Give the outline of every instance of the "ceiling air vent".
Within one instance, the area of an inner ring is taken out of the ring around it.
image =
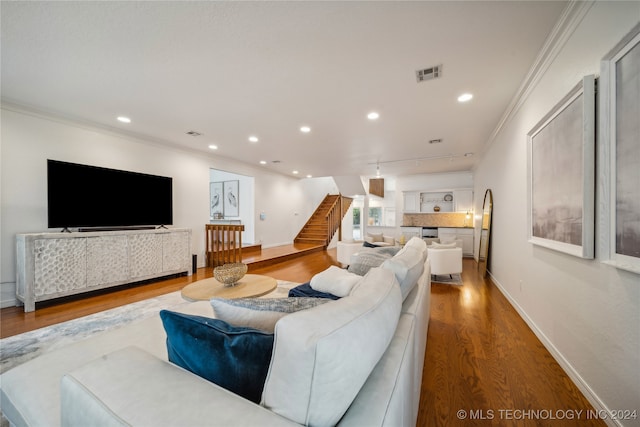
[[[441,77],[442,71],[442,65],[439,65],[428,68],[416,70],[416,79],[418,83],[430,80]]]
[[[185,133],[188,135],[193,136],[195,137],[203,135],[202,134],[198,132],[194,131],[189,131]]]
[[[441,139],[431,139],[433,140],[429,140],[429,144],[436,144],[441,143],[444,141]]]

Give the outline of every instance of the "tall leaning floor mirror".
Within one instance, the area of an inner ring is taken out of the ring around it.
[[[487,189],[485,193],[483,205],[483,211],[481,229],[479,243],[478,270],[481,277],[486,277],[489,260],[490,235],[492,218],[492,212],[493,198],[491,189]]]

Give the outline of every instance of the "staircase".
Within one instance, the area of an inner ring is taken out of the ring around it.
[[[336,231],[341,231],[341,223],[342,219],[351,205],[352,199],[339,195],[327,195],[299,233],[294,240],[294,243],[307,243],[321,245],[325,247],[328,246]]]

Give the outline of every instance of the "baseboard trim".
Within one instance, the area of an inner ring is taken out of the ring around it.
[[[17,299],[13,298],[14,299],[6,299],[0,300],[0,309],[5,308],[17,306]]]
[[[592,405],[596,411],[605,411],[610,414],[610,410],[583,378],[548,338],[532,319],[528,316],[524,310],[490,271],[487,271],[492,281],[538,338],[556,361]],[[625,427],[617,420],[613,420],[608,416],[604,421],[609,427]]]
[[[16,286],[16,282],[5,282],[0,284],[0,308],[14,307],[19,303],[15,295]]]

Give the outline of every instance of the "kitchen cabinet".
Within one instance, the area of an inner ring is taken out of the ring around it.
[[[421,207],[420,211],[424,213],[442,213],[453,212],[454,203],[452,191],[447,192],[429,192],[421,193]]]
[[[461,189],[459,190],[454,190],[453,192],[454,212],[469,212],[473,210],[473,191],[470,189]]]
[[[420,212],[420,192],[403,192],[403,213],[416,213]]]
[[[473,209],[473,193],[472,189],[456,189],[458,190],[424,192],[414,191],[409,191],[403,192],[403,213],[434,213],[471,212]]]
[[[473,246],[474,236],[474,232],[473,228],[438,228],[438,237],[441,242],[449,240],[453,240],[460,239],[462,242],[463,256],[473,256],[474,244]]]
[[[405,237],[405,241],[409,240],[413,237],[417,237],[422,238],[422,227],[412,227],[402,226],[401,228],[401,232]]]

